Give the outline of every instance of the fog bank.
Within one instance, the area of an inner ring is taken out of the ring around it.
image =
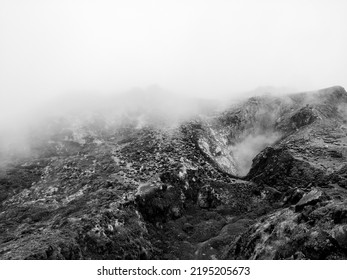
[[[48,96],[79,92],[123,92],[134,87],[144,88],[152,84],[156,84],[173,92],[197,97],[213,97],[217,95],[231,95],[265,86],[293,88],[297,91],[312,90],[337,84],[346,85],[347,59],[347,19],[345,15],[347,2],[338,0],[299,1],[251,0],[239,1],[209,0],[203,1],[193,0],[179,1],[132,0],[126,1],[96,0],[58,0],[46,1],[2,0],[0,4],[0,94],[2,99],[7,98],[18,101],[23,97],[28,102],[33,99],[43,99]]]

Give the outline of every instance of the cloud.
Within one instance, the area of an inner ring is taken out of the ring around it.
[[[247,175],[252,165],[252,161],[256,155],[266,147],[271,145],[279,139],[280,139],[281,134],[277,132],[268,132],[265,134],[252,134],[248,135],[243,139],[239,142],[234,145],[232,145],[231,150],[234,158],[237,163],[240,175],[243,176]]]

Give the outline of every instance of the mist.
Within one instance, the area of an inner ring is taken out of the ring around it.
[[[36,102],[27,102],[23,100],[18,103],[14,102],[10,107],[4,106],[0,112],[0,166],[14,159],[34,156],[33,147],[46,144],[59,135],[66,135],[67,139],[83,145],[89,136],[104,138],[105,134],[112,135],[125,128],[138,130],[147,127],[169,130],[176,128],[180,123],[201,116],[207,116],[223,108],[221,101],[211,99],[187,97],[170,92],[157,86],[151,86],[146,88],[135,88],[127,91],[110,94],[102,94],[95,92],[69,94],[53,96],[49,98],[36,100]]]
[[[123,92],[135,87],[144,88],[154,84],[178,94],[202,97],[228,96],[250,91],[257,87],[272,86],[280,88],[293,88],[297,91],[311,90],[336,85],[346,85],[347,20],[344,13],[347,3],[339,0],[297,1],[257,1],[253,0],[239,1],[209,0],[167,1],[141,0],[117,1],[106,0],[46,1],[3,0],[0,5],[0,92],[2,99],[31,101],[73,92]]]
[[[347,60],[347,19],[344,13],[347,3],[339,0],[301,1],[254,1],[195,0],[179,1],[131,0],[127,1],[95,0],[82,1],[4,0],[0,2],[0,154],[13,153],[26,154],[30,152],[28,135],[34,131],[38,134],[45,134],[45,124],[52,118],[62,116],[71,120],[71,125],[78,125],[73,121],[83,116],[87,120],[89,115],[103,114],[108,119],[120,123],[126,119],[134,121],[133,126],[140,128],[154,122],[157,126],[162,122],[172,125],[200,114],[208,114],[221,107],[248,97],[265,93],[281,94],[346,84]]]
[[[237,161],[239,170],[239,175],[243,176],[247,175],[252,165],[252,161],[258,153],[268,146],[272,145],[275,142],[281,137],[281,134],[277,132],[268,132],[266,133],[253,135],[253,134],[248,135],[240,142],[232,146],[231,150],[236,161]]]

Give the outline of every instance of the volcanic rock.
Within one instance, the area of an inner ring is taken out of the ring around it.
[[[153,117],[134,113],[113,121],[99,114],[78,119],[65,116],[48,122],[42,135],[33,130],[30,145],[32,154],[21,157],[9,156],[1,162],[0,175],[0,259],[347,259],[347,113],[347,94],[342,87],[334,87],[313,92],[292,94],[280,97],[272,96],[254,97],[219,111],[171,124],[161,120],[145,123]]]

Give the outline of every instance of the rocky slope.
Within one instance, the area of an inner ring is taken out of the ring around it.
[[[255,97],[217,113],[197,117],[170,127],[163,122],[147,123],[138,118],[115,124],[99,115],[84,119],[56,119],[47,123],[43,134],[34,133],[31,140],[31,154],[24,157],[12,157],[2,161],[0,175],[0,259],[347,259],[347,93],[340,86],[314,92],[294,94],[281,97],[267,96]]]

